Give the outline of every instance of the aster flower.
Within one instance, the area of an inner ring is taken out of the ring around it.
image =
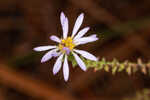
[[[69,27],[68,23],[68,19],[63,12],[61,12],[60,19],[63,32],[63,36],[62,38],[58,38],[58,37],[54,35],[50,36],[50,39],[53,41],[58,43],[58,45],[53,45],[55,46],[50,45],[46,46],[40,46],[33,49],[36,51],[45,51],[50,50],[42,57],[41,62],[41,63],[45,62],[49,60],[53,57],[58,57],[54,65],[53,69],[53,73],[54,75],[58,73],[61,68],[61,66],[63,66],[63,70],[64,80],[67,81],[69,77],[69,70],[68,61],[68,57],[71,53],[73,55],[76,61],[80,68],[84,71],[86,71],[86,66],[82,60],[78,55],[78,54],[82,56],[87,59],[95,61],[97,61],[97,58],[93,55],[86,51],[82,50],[75,49],[78,45],[87,44],[85,43],[93,42],[97,40],[99,40],[98,39],[95,34],[90,36],[83,37],[87,31],[91,28],[87,27],[84,28],[78,32],[79,29],[82,23],[84,18],[84,14],[82,12],[77,18],[71,36],[68,36],[68,31]]]

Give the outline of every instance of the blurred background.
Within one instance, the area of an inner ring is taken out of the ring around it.
[[[96,42],[87,44],[79,48],[86,50],[101,58],[104,57],[110,61],[115,58],[121,61],[129,60],[135,62],[137,61],[137,58],[141,58],[144,62],[148,62],[150,59],[150,12],[150,1],[148,0],[75,0],[0,0],[0,100],[122,100],[125,98],[134,96],[136,92],[145,88],[149,88],[150,80],[150,76],[138,72],[129,76],[125,72],[117,73],[115,76],[104,71],[99,71],[95,72],[92,68],[88,69],[87,72],[83,72],[78,66],[73,69],[70,63],[70,77],[68,83],[63,80],[62,69],[55,77],[52,73],[52,70],[55,59],[53,59],[45,63],[41,64],[40,59],[45,52],[42,53],[34,52],[32,48],[42,45],[54,44],[49,40],[49,36],[54,34],[58,36],[62,36],[62,31],[60,21],[59,19],[61,10],[65,13],[69,20],[69,24],[70,34],[77,16],[81,13],[85,13],[85,18],[81,28],[88,26],[92,27],[87,34],[97,34],[100,39]]]

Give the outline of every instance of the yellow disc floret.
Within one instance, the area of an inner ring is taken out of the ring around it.
[[[69,49],[71,52],[75,46],[74,42],[73,44],[73,39],[70,37],[69,37],[65,39],[62,39],[60,45],[59,43],[59,47],[60,51],[65,52],[63,49],[65,47]]]

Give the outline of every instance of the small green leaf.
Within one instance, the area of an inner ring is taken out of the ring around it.
[[[68,60],[72,62],[72,66],[75,67],[77,65],[76,61],[73,56],[74,55],[69,55],[68,58]]]
[[[131,75],[131,67],[130,66],[126,68],[126,73],[127,71],[128,75]]]
[[[110,66],[106,65],[105,64],[104,69],[106,72],[109,72],[109,67]]]
[[[74,58],[72,54],[71,53],[68,57],[69,62],[70,61],[74,60]]]
[[[101,62],[103,63],[107,63],[106,62],[105,58],[102,58]]]
[[[85,64],[86,64],[87,67],[91,67],[90,62],[90,60],[86,60]]]
[[[120,64],[119,69],[118,67],[118,72],[119,72],[123,71],[125,67],[124,64]]]
[[[77,64],[75,60],[72,60],[72,65],[74,68]]]
[[[93,68],[94,66],[95,68],[98,64],[98,62],[94,61],[92,63]]]
[[[103,67],[103,63],[99,62],[98,63],[98,68],[99,70],[103,69],[104,65]]]
[[[112,69],[112,73],[114,76],[117,70],[117,66],[114,66]]]

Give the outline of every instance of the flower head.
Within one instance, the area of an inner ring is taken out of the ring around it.
[[[84,14],[82,13],[79,15],[76,21],[73,29],[72,34],[71,36],[68,36],[68,30],[69,26],[68,23],[68,19],[63,12],[61,12],[60,19],[63,32],[63,36],[62,38],[58,38],[58,37],[54,35],[50,36],[50,39],[58,43],[57,45],[51,46],[53,45],[46,46],[42,46],[34,48],[35,51],[43,51],[50,50],[42,57],[41,61],[42,63],[47,61],[51,59],[53,57],[58,57],[54,65],[53,69],[53,73],[54,75],[58,73],[61,68],[63,62],[63,70],[64,80],[67,81],[69,77],[69,70],[68,61],[68,57],[71,53],[73,55],[76,61],[80,68],[84,71],[86,71],[86,66],[79,56],[78,55],[78,54],[82,56],[87,59],[95,61],[97,61],[97,58],[93,55],[86,51],[82,50],[75,49],[75,47],[79,45],[84,44],[98,40],[98,39],[95,34],[90,36],[84,37],[83,37],[87,31],[91,28],[87,27],[84,28],[78,32],[79,29],[82,23],[84,18]]]

